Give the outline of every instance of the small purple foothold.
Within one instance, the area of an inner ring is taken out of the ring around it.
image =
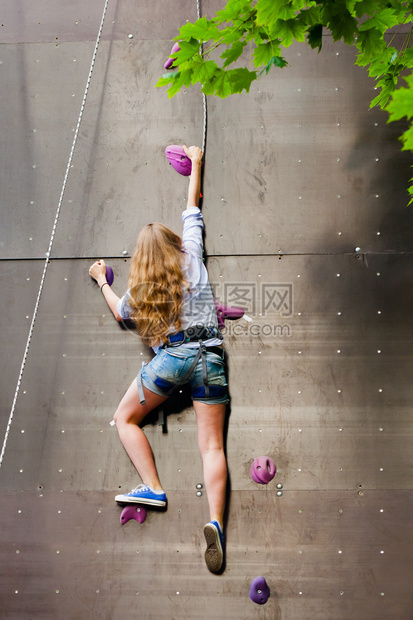
[[[263,484],[267,484],[274,478],[276,471],[276,467],[274,461],[269,457],[265,456],[261,456],[254,459],[251,465],[250,473],[252,478],[256,483]]]
[[[109,285],[110,287],[113,283],[114,279],[114,274],[112,268],[108,265],[106,265],[106,278]]]
[[[165,64],[164,63],[164,68],[167,69],[171,68],[176,58],[170,57],[169,57]],[[179,51],[181,49],[178,43],[176,42],[173,46],[171,50],[170,56]]]
[[[120,519],[122,525],[129,521],[129,520],[133,519],[139,522],[139,523],[143,523],[146,517],[146,509],[141,506],[132,505],[128,505],[123,509],[121,514]]]
[[[187,157],[181,145],[170,145],[165,149],[165,153],[167,158],[169,162],[178,173],[184,176],[190,176],[192,168],[192,164],[191,160]]]
[[[260,605],[265,604],[270,596],[270,589],[264,577],[260,576],[254,579],[251,583],[249,591],[249,595],[252,601]]]
[[[215,304],[218,321],[218,328],[223,329],[225,325],[225,319],[229,319],[233,320],[241,318],[244,314],[244,309],[240,307],[234,307],[226,306],[222,304],[216,300],[214,300]]]

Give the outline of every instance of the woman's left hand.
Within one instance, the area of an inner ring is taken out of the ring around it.
[[[185,153],[190,160],[194,163],[200,163],[202,162],[203,154],[202,150],[198,147],[196,146],[192,146],[188,148],[185,144],[183,147]]]
[[[89,275],[99,283],[99,280],[103,280],[106,281],[106,265],[104,260],[102,259],[101,259],[92,264],[89,270]]]

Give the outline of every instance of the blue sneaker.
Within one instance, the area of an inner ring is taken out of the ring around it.
[[[224,539],[221,527],[218,521],[214,520],[204,525],[204,535],[206,540],[207,546],[205,553],[205,561],[209,570],[214,573],[219,571],[221,569],[223,562],[223,539]]]
[[[166,506],[166,495],[164,491],[156,491],[144,484],[140,484],[129,493],[115,496],[115,501],[121,503],[135,503],[159,506]]]

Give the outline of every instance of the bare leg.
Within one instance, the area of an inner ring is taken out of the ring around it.
[[[226,408],[226,404],[208,404],[198,401],[193,402],[197,418],[198,434],[198,444],[203,462],[204,478],[208,500],[211,520],[216,519],[223,527],[223,522],[225,507],[225,499],[227,479],[227,467],[226,458],[224,452],[223,433],[225,420]]]
[[[144,388],[144,392],[146,403],[143,405],[140,404],[136,378],[132,383],[119,405],[114,417],[121,441],[125,449],[138,472],[143,482],[156,490],[162,489],[155,464],[152,449],[146,436],[139,426],[147,414],[167,399],[167,397],[160,396]]]

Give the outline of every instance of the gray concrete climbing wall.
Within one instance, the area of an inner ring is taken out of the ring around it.
[[[209,273],[218,298],[227,303],[244,306],[249,319],[226,324],[232,400],[227,445],[231,482],[227,537],[227,568],[221,576],[211,575],[204,566],[202,527],[208,518],[206,498],[195,495],[202,476],[192,407],[169,415],[167,434],[154,420],[146,426],[169,500],[168,513],[151,512],[142,525],[132,521],[121,527],[114,494],[139,482],[109,422],[121,396],[150,352],[113,320],[88,272],[89,263],[102,256],[114,267],[116,292],[125,291],[129,256],[140,227],[159,219],[178,232],[188,184],[168,166],[162,152],[168,143],[201,143],[204,106],[197,87],[168,100],[165,92],[154,88],[180,24],[196,17],[196,0],[110,0],[80,130],[61,204],[61,211],[15,408],[13,401],[102,13],[104,0],[39,2],[3,0],[0,25],[1,199],[0,263],[1,301],[1,440],[7,439],[0,475],[0,617],[9,620],[47,619],[126,618],[336,620],[411,619],[413,574],[412,491],[412,219],[405,194],[411,160],[400,152],[397,138],[403,126],[386,125],[386,115],[367,108],[374,90],[363,69],[354,66],[354,51],[325,37],[321,55],[297,44],[286,52],[290,66],[254,84],[249,95],[208,101],[208,133],[204,207]],[[248,473],[254,456],[274,457],[279,471],[268,487],[256,485]],[[267,605],[252,604],[247,594],[252,578],[264,575],[272,591]],[[203,2],[203,12],[211,15],[224,1]]]

